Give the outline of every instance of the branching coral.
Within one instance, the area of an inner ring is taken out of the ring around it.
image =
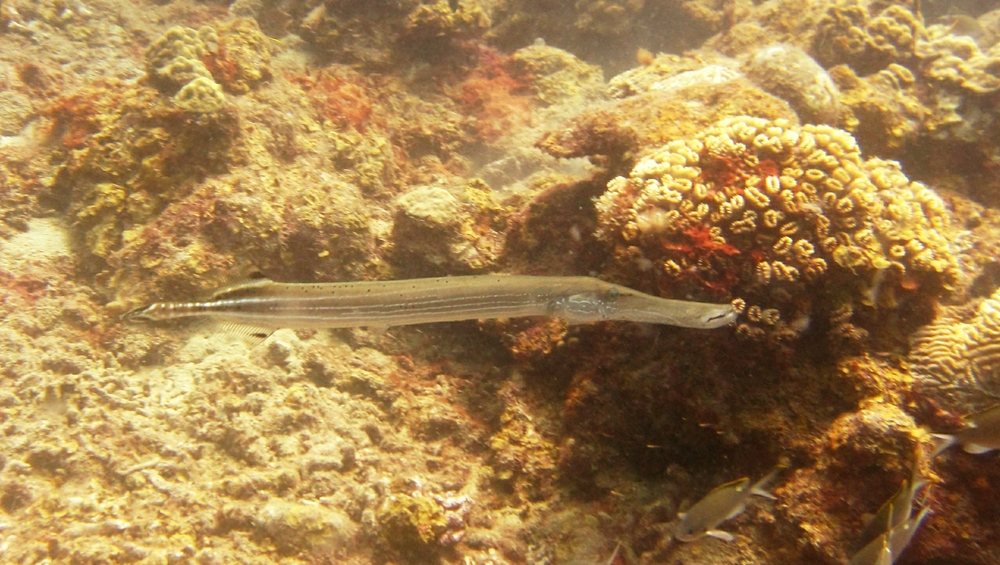
[[[637,163],[629,176],[614,178],[598,202],[599,235],[614,244],[619,263],[653,270],[675,294],[709,296],[714,299],[735,298],[745,317],[739,331],[746,335],[764,335],[764,328],[773,328],[778,335],[796,335],[814,312],[809,289],[826,288],[830,293],[830,318],[846,310],[839,322],[846,324],[855,308],[862,305],[893,307],[901,297],[926,302],[956,280],[960,269],[946,235],[950,221],[940,196],[923,185],[909,181],[896,164],[878,159],[862,160],[856,141],[846,132],[827,126],[792,127],[787,121],[740,117],[723,120],[695,138],[674,141]]]

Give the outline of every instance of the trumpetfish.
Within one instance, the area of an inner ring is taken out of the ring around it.
[[[617,320],[706,329],[716,328],[733,322],[737,315],[732,305],[676,300],[657,297],[592,277],[568,276],[476,275],[387,281],[324,283],[283,283],[264,278],[223,287],[204,300],[188,302],[158,302],[132,310],[123,315],[123,319],[157,321],[184,318],[207,318],[222,322],[238,333],[262,339],[278,328],[313,328],[382,327],[478,319],[537,316],[560,318],[572,324]]]

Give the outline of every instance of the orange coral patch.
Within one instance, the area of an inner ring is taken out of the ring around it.
[[[309,94],[312,104],[324,118],[343,127],[350,126],[358,130],[362,129],[371,116],[374,104],[372,100],[368,95],[366,87],[343,77],[322,72],[314,76],[296,76],[290,77],[291,81],[299,85]]]
[[[492,50],[484,48],[480,50],[478,64],[458,86],[452,98],[461,105],[464,110],[476,118],[475,128],[479,138],[485,142],[493,141],[514,129],[525,125],[530,121],[531,107],[528,95],[518,94],[526,87],[521,81],[511,76],[504,68],[507,59]]]

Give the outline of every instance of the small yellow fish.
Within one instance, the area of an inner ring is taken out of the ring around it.
[[[742,478],[719,486],[695,504],[686,512],[678,515],[681,521],[674,533],[677,540],[684,542],[694,541],[706,535],[727,541],[735,540],[732,534],[716,529],[719,524],[736,516],[743,512],[752,494],[774,499],[773,495],[763,489],[785,467],[780,465],[752,486],[749,478]]]
[[[1000,449],[1000,404],[983,411],[963,417],[964,425],[963,429],[953,434],[932,434],[939,442],[929,457],[933,458],[952,445],[957,444],[961,445],[966,452],[976,454],[986,453],[993,450]]]
[[[918,491],[930,482],[920,476],[920,468],[923,458],[923,452],[918,442],[916,449],[912,472],[910,477],[904,481],[897,493],[884,503],[877,513],[868,523],[860,535],[856,547],[857,551],[863,548],[886,532],[900,525],[910,519],[914,499]]]
[[[916,517],[910,518],[879,536],[853,555],[847,565],[892,565],[899,557],[911,541],[929,511],[929,507],[924,507]]]

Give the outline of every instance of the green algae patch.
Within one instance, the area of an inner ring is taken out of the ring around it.
[[[447,530],[447,523],[441,507],[437,502],[427,497],[395,494],[386,499],[376,516],[379,525],[380,535],[385,541],[402,555],[412,558],[426,556],[435,552],[438,546],[438,540]]]

